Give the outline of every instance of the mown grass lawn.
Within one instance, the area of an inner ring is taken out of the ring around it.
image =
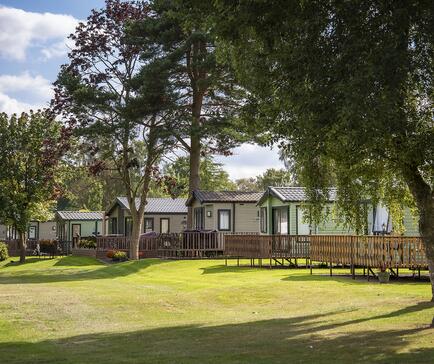
[[[260,269],[225,267],[222,260],[194,261],[169,261],[151,260],[105,265],[91,258],[68,257],[54,260],[31,259],[23,265],[7,262],[0,263],[0,363],[265,363],[434,363],[434,330],[428,327],[434,315],[434,306],[429,303],[431,286],[426,282],[403,282],[384,285],[360,279],[355,281],[345,277],[327,277],[328,270],[316,270],[312,277],[307,270]]]

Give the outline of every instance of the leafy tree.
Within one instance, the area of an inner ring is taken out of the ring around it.
[[[235,183],[230,180],[227,172],[223,169],[221,164],[215,162],[211,156],[203,157],[200,166],[200,170],[201,188],[205,190],[217,191],[232,190],[236,189]],[[177,190],[179,195],[186,197],[189,195],[189,177],[190,173],[189,164],[189,157],[180,157],[170,164],[166,165],[164,171],[165,175],[172,176],[177,182]]]
[[[243,96],[242,90],[235,82],[233,74],[228,66],[217,61],[215,39],[208,29],[202,16],[211,4],[207,2],[194,0],[182,1],[155,0],[150,2],[153,15],[137,22],[130,27],[131,41],[142,45],[147,58],[152,58],[152,73],[167,73],[171,84],[174,90],[173,101],[176,106],[173,110],[171,117],[179,121],[180,125],[176,132],[176,138],[189,156],[189,191],[205,187],[201,182],[200,164],[202,156],[216,154],[227,154],[242,138],[234,118],[237,107]],[[189,211],[188,225],[191,226],[192,220],[191,208]]]
[[[61,127],[48,112],[39,111],[28,114],[24,113],[19,116],[14,114],[10,117],[4,113],[0,113],[0,207],[0,219],[10,225],[14,226],[20,237],[20,262],[24,262],[26,254],[27,230],[29,224],[32,219],[43,218],[52,208],[58,193],[58,179],[59,163],[64,153],[68,147],[69,131]]]
[[[257,180],[254,176],[249,178],[244,178],[238,179],[235,181],[236,187],[237,185],[237,190],[242,191],[248,192],[251,191],[260,191],[260,189],[258,186]]]
[[[360,201],[368,196],[376,203],[383,199],[398,214],[404,203],[414,203],[418,211],[420,232],[422,236],[428,260],[434,300],[434,143],[433,108],[434,6],[430,1],[309,1],[276,1],[217,0],[213,17],[215,31],[224,39],[242,83],[252,94],[244,113],[259,120],[251,128],[270,137],[269,141],[282,140],[287,154],[300,166],[300,182],[309,187],[309,195],[320,211],[326,196],[324,188],[330,185],[331,176],[336,179],[338,190],[338,205],[347,222],[361,228],[364,212]]]
[[[295,185],[293,180],[292,175],[288,170],[282,169],[277,169],[271,168],[266,170],[263,174],[257,177],[257,188],[262,191],[266,190],[270,186],[286,186]]]
[[[166,117],[171,109],[171,87],[166,73],[162,72],[156,73],[151,70],[143,47],[139,47],[127,41],[125,31],[126,24],[135,21],[144,21],[149,15],[149,9],[146,2],[123,2],[119,0],[107,0],[105,8],[93,11],[85,23],[80,23],[74,34],[69,37],[76,43],[69,54],[70,63],[63,66],[56,83],[56,94],[53,103],[54,110],[61,112],[63,116],[75,128],[75,132],[91,157],[90,168],[95,175],[107,169],[115,169],[123,184],[129,204],[132,221],[132,228],[130,257],[138,260],[138,245],[148,193],[152,181],[162,182],[166,181],[158,172],[157,166],[162,155],[169,152],[176,144],[172,131],[177,129],[176,120]]]

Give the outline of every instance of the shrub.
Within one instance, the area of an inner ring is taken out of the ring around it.
[[[96,249],[96,240],[89,238],[85,238],[87,239],[80,240],[79,245],[78,243],[79,248],[94,249]]]
[[[8,249],[6,243],[2,242],[0,242],[0,261],[3,261],[9,258]]]
[[[109,250],[106,254],[107,258],[108,258],[112,259],[116,251],[114,250]]]
[[[126,261],[128,258],[126,253],[122,251],[116,251],[113,255],[112,259],[114,260],[112,261]]]

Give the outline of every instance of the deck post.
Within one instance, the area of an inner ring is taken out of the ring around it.
[[[332,262],[330,262],[330,275],[331,277],[333,273],[332,272]]]
[[[310,259],[310,264],[309,265],[310,271],[310,275],[312,275],[313,274],[312,259]]]

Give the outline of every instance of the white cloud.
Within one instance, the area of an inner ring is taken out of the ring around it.
[[[66,42],[66,37],[73,32],[79,21],[72,16],[59,14],[27,12],[23,10],[19,9],[0,6],[0,56],[7,58],[18,60],[24,60],[26,57],[26,51],[31,47],[38,47],[42,48],[42,54],[47,58],[56,57],[64,55],[67,51]]]
[[[8,114],[19,113],[23,111],[27,111],[31,109],[37,109],[37,106],[36,108],[32,105],[25,103],[20,102],[16,99],[12,98],[7,95],[0,92],[0,112],[4,112]]]
[[[41,99],[43,100],[51,97],[52,91],[52,86],[50,81],[39,75],[31,76],[29,72],[25,72],[19,75],[0,75],[0,92],[6,93],[24,92],[29,93],[37,99]]]
[[[18,113],[32,109],[37,109],[47,106],[53,94],[52,86],[50,81],[39,75],[33,76],[26,72],[19,75],[0,75],[0,112],[5,112],[9,114],[14,113]]]
[[[216,157],[216,160],[224,165],[224,169],[229,173],[230,178],[234,180],[241,178],[255,177],[263,173],[270,168],[278,168],[276,169],[284,168],[283,162],[279,160],[279,157],[277,148],[273,148],[273,149],[251,144],[245,144],[233,150],[233,155],[226,157],[220,156]]]

